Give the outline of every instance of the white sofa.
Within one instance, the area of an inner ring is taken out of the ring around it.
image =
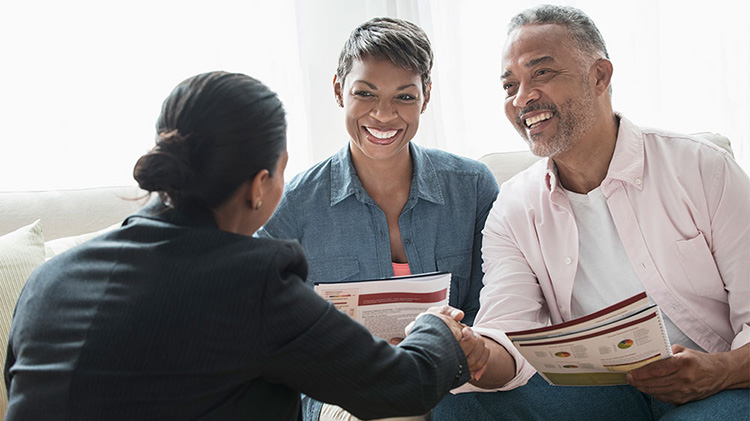
[[[27,278],[35,268],[51,257],[118,225],[127,216],[143,205],[146,200],[144,192],[133,186],[123,187],[106,187],[89,189],[27,192],[0,192],[0,363],[4,365],[8,332],[16,300]],[[492,153],[478,159],[488,165],[500,184],[540,159],[527,151]],[[704,137],[731,151],[728,138],[710,133],[703,133]],[[3,380],[0,384],[0,419],[4,418],[5,409],[7,405],[5,388]]]

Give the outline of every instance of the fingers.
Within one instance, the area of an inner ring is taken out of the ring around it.
[[[485,345],[484,338],[480,335],[476,334],[470,327],[465,327],[461,330],[462,336],[459,343],[466,357],[473,380],[479,380],[486,369],[490,354],[489,350]]]
[[[427,311],[429,312],[422,313],[417,316],[414,321],[410,322],[405,329],[405,335],[408,335],[413,328],[415,321],[425,314],[431,314],[441,319],[451,330],[454,336],[457,341],[461,339],[461,329],[465,326],[454,319],[454,318],[441,312]],[[463,317],[462,313],[460,317]]]
[[[475,332],[469,327],[459,322],[464,316],[463,311],[449,306],[433,307],[416,317],[418,318],[425,314],[432,314],[438,317],[448,326],[464,352],[469,368],[473,380],[479,380],[486,369],[490,354],[489,348],[485,347],[485,341],[483,337]],[[414,322],[410,322],[405,329],[407,336],[413,327]],[[394,345],[399,344],[402,338],[391,338],[390,343]]]
[[[458,322],[464,318],[464,311],[448,306],[442,306],[440,307],[431,307],[425,312],[418,315],[415,320],[425,314],[432,314],[440,318],[451,330],[456,340],[461,340],[461,330],[465,325]],[[405,333],[407,336],[413,327],[414,322],[410,322],[405,329]]]
[[[439,307],[432,307],[427,310],[427,312],[437,314],[443,314],[449,316],[457,321],[461,321],[464,317],[464,313],[462,310],[454,308],[450,306],[443,306]]]
[[[650,394],[660,400],[674,404],[679,404],[707,397],[723,389],[722,384],[725,377],[721,370],[722,362],[722,354],[710,354],[692,350],[676,345],[672,347],[674,356],[647,365],[636,370],[633,370],[626,375],[626,380],[642,392]]]
[[[626,377],[629,383],[635,386],[640,385],[660,386],[669,384],[673,379],[667,379],[668,377],[680,371],[685,364],[692,356],[693,351],[680,345],[672,345],[673,356],[664,359],[656,361],[629,372]]]
[[[626,377],[631,384],[635,385],[641,382],[647,382],[656,379],[664,378],[676,372],[679,368],[673,356],[665,359],[656,361],[639,368],[629,371]]]

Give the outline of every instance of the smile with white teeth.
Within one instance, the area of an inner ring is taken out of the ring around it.
[[[399,130],[395,130],[383,131],[370,127],[365,127],[365,128],[370,134],[379,139],[387,139],[393,137],[398,131]]]
[[[526,125],[530,128],[535,128],[533,127],[542,121],[549,119],[554,115],[550,112],[546,112],[525,120]]]

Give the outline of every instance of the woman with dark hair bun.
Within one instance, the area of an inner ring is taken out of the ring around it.
[[[195,76],[178,85],[163,104],[154,148],[138,160],[133,175],[142,188],[159,196],[124,222],[122,227],[51,259],[33,273],[19,299],[10,334],[4,375],[10,398],[5,420],[73,419],[92,420],[184,419],[254,419],[297,420],[300,416],[300,392],[341,406],[363,418],[423,413],[436,404],[448,390],[465,382],[487,359],[483,342],[454,320],[463,316],[439,309],[418,318],[407,338],[397,347],[372,337],[366,329],[316,295],[305,283],[307,263],[298,243],[251,237],[274,211],[282,195],[287,157],[284,112],[279,98],[259,81],[240,74],[213,72]]]

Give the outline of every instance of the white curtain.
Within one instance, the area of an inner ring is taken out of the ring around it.
[[[342,112],[334,102],[331,84],[339,51],[352,28],[372,17],[388,15],[411,20],[426,30],[435,50],[432,99],[415,141],[474,158],[493,151],[524,150],[526,146],[503,116],[503,93],[500,87],[500,53],[509,19],[516,13],[539,2],[483,0],[267,0],[202,2],[169,0],[110,2],[75,0],[60,2],[50,0],[35,2],[0,2],[0,190],[50,189],[133,184],[131,174],[134,161],[153,144],[153,127],[163,99],[178,82],[196,73],[218,69],[247,73],[261,80],[278,92],[288,111],[290,160],[288,177],[329,156],[347,142]],[[737,161],[750,171],[750,7],[746,2],[717,1],[637,0],[626,2],[589,0],[554,2],[579,7],[593,18],[605,37],[614,66],[614,107],[638,124],[683,132],[714,131],[730,137]]]

